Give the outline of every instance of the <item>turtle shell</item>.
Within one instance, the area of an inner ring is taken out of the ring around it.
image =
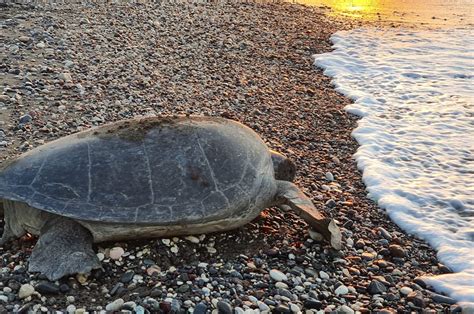
[[[153,117],[121,121],[67,136],[34,149],[5,165],[0,169],[0,198],[24,202],[35,208],[70,218],[92,221],[168,225],[206,222],[214,219],[243,216],[251,211],[260,210],[270,205],[276,192],[276,187],[270,153],[262,139],[249,128],[237,122],[220,118],[188,117],[162,118]]]

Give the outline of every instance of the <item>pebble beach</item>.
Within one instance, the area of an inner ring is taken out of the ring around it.
[[[174,238],[97,244],[95,248],[104,269],[50,283],[39,274],[27,272],[27,260],[36,241],[34,237],[23,237],[0,248],[0,312],[46,312],[83,313],[92,311],[151,313],[309,313],[327,312],[348,313],[462,312],[455,300],[437,293],[419,277],[449,273],[450,269],[439,262],[434,251],[425,242],[404,233],[369,199],[353,158],[358,146],[351,134],[359,119],[343,110],[351,101],[334,91],[330,78],[314,66],[312,56],[331,51],[330,36],[335,32],[360,26],[362,22],[327,17],[327,8],[284,3],[178,3],[171,4],[103,4],[44,6],[0,5],[0,69],[2,77],[0,88],[0,162],[5,162],[33,148],[60,137],[96,126],[132,117],[182,114],[220,116],[240,121],[259,133],[269,146],[294,160],[298,168],[296,184],[311,198],[318,209],[337,220],[344,236],[344,248],[336,252],[316,234],[309,232],[306,223],[291,211],[269,208],[250,224],[231,232]]]

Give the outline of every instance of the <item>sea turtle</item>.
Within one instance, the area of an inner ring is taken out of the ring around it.
[[[67,136],[38,147],[1,166],[0,171],[0,197],[3,201],[5,226],[0,244],[28,233],[40,236],[29,260],[29,271],[42,273],[52,281],[69,274],[89,272],[101,266],[92,248],[92,242],[208,233],[236,228],[250,222],[264,209],[270,206],[285,204],[294,209],[309,225],[328,239],[334,248],[340,249],[341,234],[334,221],[318,212],[308,197],[291,182],[296,174],[294,164],[281,154],[271,151],[254,131],[240,123],[223,118],[178,116],[180,117],[149,117],[120,121]]]

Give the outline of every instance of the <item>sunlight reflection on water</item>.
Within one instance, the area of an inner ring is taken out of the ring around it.
[[[292,0],[292,2],[322,7],[329,7],[333,15],[339,15],[371,21],[378,21],[376,20],[437,25],[474,25],[474,0]]]

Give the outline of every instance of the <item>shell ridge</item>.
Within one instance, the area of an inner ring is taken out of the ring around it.
[[[207,166],[209,170],[214,185],[215,191],[221,192],[217,184],[217,180],[215,177],[215,175],[212,167],[211,166],[207,156],[201,144],[199,135],[198,134],[196,135],[197,139],[197,143],[199,148],[202,153],[205,160]]]
[[[47,154],[44,158],[40,167],[36,173],[36,174],[32,181],[29,185],[30,187],[34,189],[33,185],[36,181],[46,162],[47,156]]]
[[[88,192],[86,200],[86,203],[89,204],[90,202],[92,187],[92,181],[91,170],[92,164],[91,160],[90,147],[89,142],[86,141],[87,150],[88,160]]]
[[[150,197],[151,199],[149,205],[154,204],[155,200],[154,189],[153,187],[152,172],[150,164],[150,162],[147,149],[145,143],[145,141],[143,141],[142,146],[143,146],[144,156],[145,161],[148,173],[148,179],[150,190]],[[137,220],[136,218],[135,222]],[[136,217],[137,219],[137,214]]]

